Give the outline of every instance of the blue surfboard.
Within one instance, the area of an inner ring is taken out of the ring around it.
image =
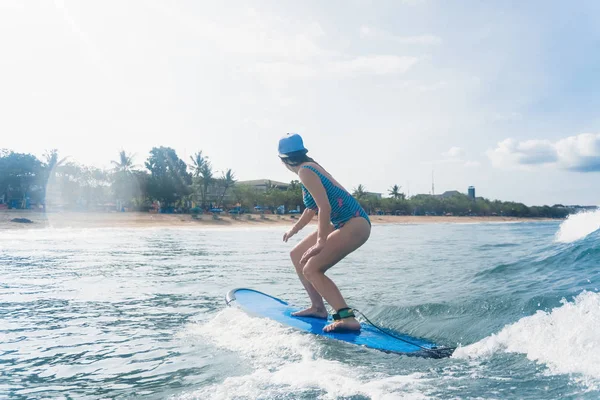
[[[242,288],[236,288],[227,293],[226,298],[227,305],[236,306],[251,315],[268,318],[277,321],[282,324],[302,331],[329,338],[390,353],[431,358],[440,358],[449,357],[456,348],[444,347],[439,347],[434,343],[424,339],[394,332],[388,332],[371,324],[361,323],[361,331],[357,333],[349,332],[324,332],[323,327],[331,322],[331,317],[324,319],[308,317],[295,317],[290,314],[301,309],[295,307],[280,299],[252,289]]]

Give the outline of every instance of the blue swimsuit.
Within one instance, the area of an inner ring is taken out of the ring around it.
[[[306,165],[301,168],[308,168],[318,175],[325,189],[331,208],[331,221],[335,229],[340,229],[349,219],[356,217],[363,217],[371,224],[370,220],[367,214],[356,199],[343,189],[333,184],[327,177],[322,174],[315,168],[311,166]],[[302,184],[303,197],[303,201],[306,207],[314,210],[318,210],[317,204],[312,196],[306,188]]]

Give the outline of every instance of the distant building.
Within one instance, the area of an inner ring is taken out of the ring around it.
[[[468,197],[472,199],[475,199],[475,187],[473,186],[469,186],[468,189]]]
[[[378,199],[381,199],[382,197],[382,193],[370,192],[365,192],[365,195],[368,196],[372,196]]]
[[[460,192],[461,191],[453,190],[448,190],[450,191],[446,191],[441,194],[420,194],[416,196],[430,196],[434,198],[441,199],[445,199],[450,198],[456,196],[465,196],[465,194]],[[474,189],[474,187],[472,191],[470,186],[468,196],[471,198],[475,198],[475,194]]]
[[[231,186],[226,189],[223,184],[220,180],[216,180],[207,186],[206,191],[206,196],[204,200],[204,203],[211,207],[219,205],[225,204],[233,202],[234,198],[233,187]],[[192,194],[191,198],[195,205],[199,205],[203,204],[202,197],[199,190],[197,190]]]
[[[455,190],[450,190],[452,191],[445,191],[444,193],[440,194],[432,194],[434,195],[428,194],[431,196],[435,198],[448,198],[452,197],[456,195],[460,195],[461,194],[460,192]]]
[[[237,185],[247,185],[259,190],[260,191],[266,191],[269,187],[273,187],[282,190],[286,190],[291,185],[288,183],[280,182],[272,180],[264,179],[260,179],[256,180],[252,180],[240,181],[236,182]]]

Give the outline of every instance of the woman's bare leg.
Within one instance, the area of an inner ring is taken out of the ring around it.
[[[319,294],[337,311],[348,307],[344,299],[339,290],[333,281],[325,275],[326,271],[349,254],[364,244],[369,239],[371,227],[365,218],[358,217],[350,220],[343,226],[329,235],[324,248],[320,253],[310,258],[304,266],[302,271],[304,276]],[[353,330],[360,330],[360,325],[355,318],[348,318],[334,322],[326,327],[324,331]]]
[[[310,298],[311,302],[311,307],[301,311],[291,314],[295,316],[309,316],[321,318],[327,318],[328,314],[323,299],[319,293],[306,278],[303,273],[304,265],[300,265],[300,260],[303,254],[311,247],[316,244],[317,238],[317,232],[315,231],[298,243],[290,253],[290,257],[298,275]]]

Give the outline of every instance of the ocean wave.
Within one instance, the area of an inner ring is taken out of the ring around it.
[[[567,219],[562,222],[559,229],[556,234],[555,239],[557,242],[566,243],[571,243],[584,238],[594,232],[600,230],[600,210],[593,211],[583,212],[580,213],[569,215]]]
[[[600,335],[596,334],[600,323],[600,293],[585,291],[574,298],[572,302],[562,299],[562,305],[548,312],[538,311],[533,315],[525,317],[514,323],[506,326],[496,334],[491,335],[473,344],[458,348],[453,354],[453,358],[472,359],[485,358],[501,352],[524,354],[530,360],[546,365],[548,374],[574,374],[574,379],[596,390],[600,384]]]
[[[476,272],[474,276],[475,281],[480,281],[492,279],[510,279],[513,283],[518,277],[518,282],[525,284],[547,282],[551,281],[553,285],[562,280],[585,279],[596,273],[598,257],[600,256],[600,231],[594,231],[571,243],[555,242],[540,247],[526,256],[511,262],[494,265],[489,268]],[[532,280],[532,276],[537,278]]]
[[[431,389],[428,377],[421,373],[411,373],[404,375],[390,375],[371,372],[368,368],[350,365],[342,360],[325,359],[322,355],[324,347],[316,338],[294,331],[266,318],[254,318],[235,308],[227,308],[218,314],[211,320],[203,324],[190,324],[178,336],[191,340],[207,340],[215,346],[225,351],[231,351],[238,355],[250,370],[197,390],[175,395],[172,400],[205,399],[234,399],[309,398],[332,399],[360,396],[376,399],[427,399],[432,397],[426,393]]]

